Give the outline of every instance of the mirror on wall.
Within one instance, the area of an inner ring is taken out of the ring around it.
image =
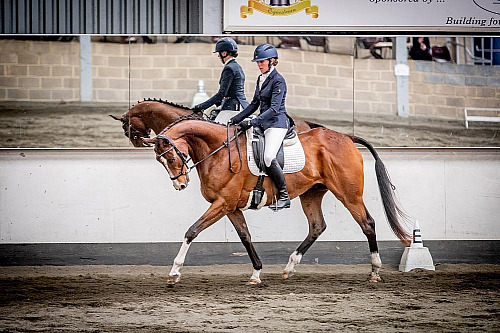
[[[493,50],[495,43],[500,45],[500,39],[488,37],[431,37],[414,36],[410,37],[356,37],[356,53],[354,63],[355,101],[354,122],[355,134],[365,138],[377,146],[410,147],[487,147],[500,145],[498,119],[500,108],[500,53]]]
[[[248,101],[252,99],[260,70],[251,60],[256,46],[265,43],[276,45],[279,55],[276,69],[285,77],[287,84],[286,108],[290,115],[323,125],[340,132],[363,137],[375,146],[396,147],[479,147],[500,146],[498,118],[500,114],[500,52],[496,52],[500,39],[489,37],[416,36],[382,37],[264,36],[235,36],[238,47],[237,60],[245,74],[245,94]],[[216,41],[222,36],[163,36],[17,36],[0,38],[1,53],[0,62],[0,144],[1,148],[106,147],[132,147],[122,128],[122,123],[108,116],[120,119],[132,106],[145,99],[171,103],[189,108],[217,92],[223,65],[214,51]],[[406,70],[395,72],[396,64],[403,64]],[[214,108],[204,111],[209,117]]]

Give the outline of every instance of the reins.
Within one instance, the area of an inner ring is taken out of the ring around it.
[[[236,174],[232,167],[231,161],[230,136],[230,124],[227,124],[227,141],[225,142],[228,142],[228,156],[229,168],[232,173]],[[236,144],[238,153],[240,161],[240,165],[242,161],[242,156],[241,152],[240,143],[238,139],[236,142]],[[236,126],[235,129],[235,135],[233,138],[237,136],[243,132],[238,133],[238,130]]]
[[[179,150],[173,141],[170,137],[164,134],[160,134],[155,137],[158,139],[162,139],[167,140],[172,147],[165,151],[160,154],[156,154],[157,158],[160,158],[167,153],[174,150],[179,157],[180,157],[183,164],[183,168],[181,168],[181,172],[176,176],[170,176],[170,180],[175,180],[182,176],[186,176],[198,165],[221,150],[226,147],[228,148],[229,156],[229,167],[232,173],[237,173],[232,169],[230,155],[230,142],[236,139],[244,132],[238,132],[237,127],[235,129],[235,135],[230,138],[229,131],[230,125],[227,125],[227,140],[219,147],[197,162],[195,162],[190,166],[187,164],[193,159],[190,157],[186,158],[185,154]],[[237,140],[237,148],[241,162],[242,160],[241,150],[239,140]],[[185,167],[186,171],[182,171]]]

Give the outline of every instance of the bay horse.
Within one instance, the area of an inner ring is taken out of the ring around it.
[[[121,122],[124,133],[135,147],[142,147],[147,146],[143,140],[150,137],[151,130],[156,134],[160,133],[162,130],[181,117],[192,115],[202,118],[202,113],[194,113],[192,109],[181,105],[159,99],[146,99],[131,107],[125,114],[120,117],[110,115],[112,118]],[[297,131],[302,132],[317,127],[322,127],[322,125],[317,124],[303,120],[297,117],[293,117]]]
[[[180,280],[180,271],[191,243],[201,232],[225,216],[229,218],[247,251],[253,265],[253,273],[248,284],[259,284],[262,264],[251,241],[251,237],[241,209],[246,206],[250,193],[256,185],[257,177],[250,173],[246,160],[246,149],[241,149],[242,161],[238,157],[236,143],[224,144],[227,137],[227,130],[226,126],[205,120],[187,117],[177,120],[153,138],[144,140],[155,146],[156,160],[163,165],[172,180],[175,189],[182,190],[189,185],[188,172],[195,167],[201,183],[201,194],[212,205],[187,231],[181,247],[169,274],[167,285],[172,286]],[[398,220],[406,217],[395,201],[394,189],[384,165],[372,145],[361,138],[347,135],[325,128],[315,128],[298,135],[304,149],[307,164],[300,172],[285,174],[291,199],[299,197],[309,225],[309,232],[306,238],[291,255],[283,273],[284,279],[292,276],[305,253],[326,228],[321,206],[323,197],[327,191],[331,191],[349,211],[367,238],[371,255],[372,272],[370,278],[371,283],[381,281],[379,273],[382,263],[379,256],[375,230],[375,222],[369,213],[363,201],[364,180],[363,161],[361,154],[355,145],[357,143],[367,147],[375,159],[376,175],[386,216],[393,232],[404,244],[408,245],[410,237]],[[267,205],[271,204],[274,195],[277,191],[266,176],[264,187],[267,194]],[[240,135],[232,141],[240,140],[239,145],[245,145],[245,135]],[[231,173],[228,169],[229,162],[235,172]],[[228,149],[233,150],[228,163]],[[195,165],[188,166],[189,159]]]

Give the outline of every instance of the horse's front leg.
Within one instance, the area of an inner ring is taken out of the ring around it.
[[[251,241],[251,237],[243,214],[240,210],[235,210],[237,211],[227,214],[228,217],[232,223],[239,236],[242,243],[246,249],[249,256],[252,262],[253,268],[253,273],[250,279],[247,284],[253,285],[261,283],[260,277],[260,273],[262,268],[262,264],[259,258]]]
[[[219,220],[227,213],[224,202],[220,201],[215,201],[209,208],[187,231],[181,247],[175,259],[167,281],[167,286],[172,286],[178,282],[179,282],[181,276],[180,269],[183,266],[187,252],[193,240],[197,237],[199,233]]]

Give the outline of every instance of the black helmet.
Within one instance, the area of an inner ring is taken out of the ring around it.
[[[216,44],[216,47],[214,53],[225,51],[230,52],[236,53],[238,51],[238,47],[237,44],[232,38],[228,37],[224,37],[224,38],[219,39]]]
[[[255,49],[254,54],[252,61],[253,62],[265,60],[273,58],[278,58],[278,53],[276,49],[273,45],[269,44],[261,44]]]

